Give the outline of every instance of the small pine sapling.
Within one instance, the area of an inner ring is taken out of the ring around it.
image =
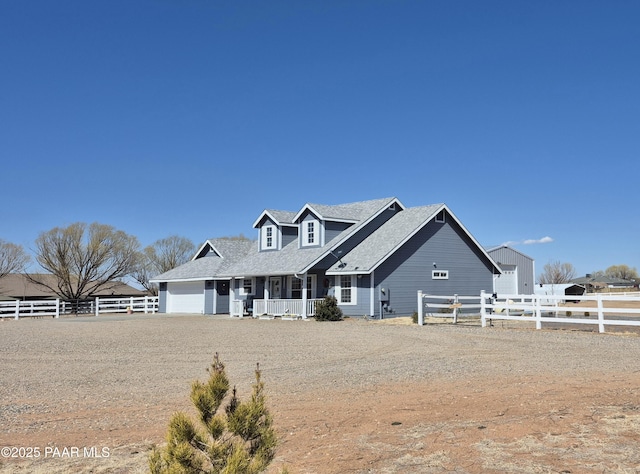
[[[257,364],[251,399],[243,402],[238,399],[235,386],[224,409],[221,408],[229,392],[230,384],[223,364],[216,353],[211,367],[207,369],[209,376],[208,382],[193,381],[191,389],[191,400],[199,415],[197,424],[186,414],[179,412],[174,414],[170,420],[166,438],[167,444],[162,448],[154,448],[149,457],[149,467],[152,474],[170,473],[255,474],[265,471],[274,458],[277,441],[272,424],[272,418],[266,406],[264,391],[264,384],[261,380],[261,372]]]

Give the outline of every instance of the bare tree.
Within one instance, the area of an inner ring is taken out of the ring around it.
[[[23,271],[30,260],[30,257],[25,252],[22,246],[5,241],[0,238],[0,278],[1,278],[11,273],[18,273]]]
[[[604,272],[606,276],[613,278],[618,278],[628,280],[633,280],[638,278],[638,273],[636,268],[632,268],[626,265],[622,264],[623,265],[613,265],[607,268]]]
[[[137,238],[129,235],[108,225],[93,223],[88,226],[84,223],[75,223],[63,228],[57,227],[47,232],[42,232],[36,240],[36,260],[45,271],[51,274],[56,278],[50,279],[40,275],[29,275],[30,280],[47,288],[63,298],[76,301],[90,297],[100,290],[108,289],[119,279],[131,274],[134,269],[139,244]]]
[[[133,276],[142,286],[153,294],[157,294],[158,290],[157,285],[148,282],[152,277],[170,270],[189,261],[192,257],[196,249],[194,243],[186,238],[175,235],[158,240],[149,246],[145,247],[143,251],[138,253],[137,260],[137,264]]]
[[[558,261],[548,263],[544,266],[543,273],[538,276],[538,283],[543,284],[558,284],[567,283],[575,278],[575,270],[572,264],[568,263],[562,263]]]

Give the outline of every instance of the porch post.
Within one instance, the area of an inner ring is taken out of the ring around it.
[[[307,319],[307,273],[302,274],[302,315],[301,315],[303,319]],[[294,275],[294,278],[296,278],[296,275]]]
[[[370,275],[370,317],[373,318],[375,317],[375,271],[373,271]]]
[[[213,280],[213,303],[212,314],[217,314],[218,284],[218,280]]]
[[[232,277],[230,281],[229,289],[230,309],[230,316],[234,318],[235,302],[235,277]]]

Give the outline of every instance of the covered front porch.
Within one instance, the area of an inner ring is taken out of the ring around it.
[[[231,317],[240,317],[247,316],[269,318],[280,317],[290,319],[304,319],[315,316],[317,304],[324,299],[317,296],[325,296],[324,280],[321,287],[318,287],[318,274],[290,275],[278,275],[232,278],[230,286],[231,299],[230,312]]]
[[[232,307],[231,317],[236,317],[251,316],[256,318],[263,317],[271,318],[276,317],[295,319],[304,319],[315,316],[316,308],[318,302],[322,301],[322,299],[314,298],[305,301],[301,299],[254,299],[247,304],[247,300],[234,300]]]

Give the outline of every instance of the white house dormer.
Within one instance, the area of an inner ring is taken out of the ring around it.
[[[310,212],[299,222],[299,244],[300,248],[318,247],[324,245],[324,227],[323,222]]]
[[[265,222],[260,228],[260,250],[277,250],[279,247],[279,232],[277,226],[270,222]]]
[[[266,251],[279,250],[298,239],[298,227],[292,220],[295,214],[289,211],[265,210],[254,223],[253,227],[258,229],[258,235],[260,251]]]

